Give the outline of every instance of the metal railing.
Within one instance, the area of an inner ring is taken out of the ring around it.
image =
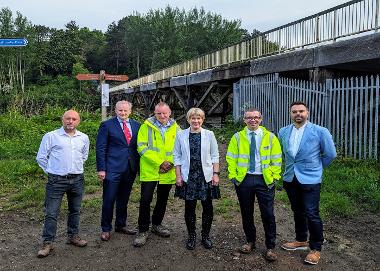
[[[227,64],[249,60],[271,55],[278,54],[327,42],[332,42],[345,37],[351,36],[370,31],[377,31],[379,26],[379,6],[380,0],[354,0],[337,6],[319,13],[256,35],[250,39],[198,57],[142,77],[138,78],[127,83],[111,89],[110,92],[133,87],[158,81],[177,76],[185,75],[199,71],[213,68]]]
[[[234,84],[233,101],[233,115],[235,120],[240,120],[247,108],[255,107],[262,111],[264,126],[277,133],[279,129],[291,123],[289,108],[290,104],[295,101],[304,101],[309,107],[309,120],[314,123],[328,128],[332,134],[334,141],[339,149],[341,155],[362,159],[369,158],[379,159],[379,148],[380,80],[379,76],[368,76],[328,80],[323,84],[318,84],[311,82],[293,79],[282,78],[275,74],[245,78]]]

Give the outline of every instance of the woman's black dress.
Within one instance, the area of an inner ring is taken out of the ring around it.
[[[190,167],[189,172],[188,181],[183,183],[182,187],[176,186],[175,196],[185,200],[206,200],[207,198],[216,199],[220,198],[220,191],[219,186],[212,185],[211,181],[207,183],[205,179],[202,167],[201,156],[201,133],[190,133],[189,136],[190,158]]]

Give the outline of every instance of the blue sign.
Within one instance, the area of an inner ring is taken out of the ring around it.
[[[23,38],[16,38],[10,39],[12,38],[7,38],[5,39],[0,39],[0,47],[15,47],[26,46],[28,43],[27,39]]]

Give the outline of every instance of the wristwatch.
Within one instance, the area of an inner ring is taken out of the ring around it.
[[[213,172],[214,175],[216,175],[220,176],[220,172]]]

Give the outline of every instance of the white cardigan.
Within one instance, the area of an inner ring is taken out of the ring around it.
[[[213,175],[213,163],[219,163],[219,154],[217,142],[214,134],[212,131],[201,128],[201,157],[202,167],[206,182],[211,182]],[[189,173],[190,161],[190,156],[189,139],[190,127],[178,133],[176,137],[173,155],[174,157],[174,166],[181,166],[181,174],[184,182],[187,182]]]

